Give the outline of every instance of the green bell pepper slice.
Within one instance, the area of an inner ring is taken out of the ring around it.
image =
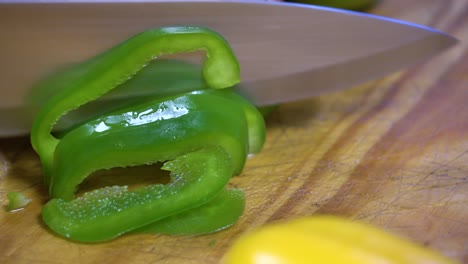
[[[154,184],[131,191],[124,187],[116,186],[104,188],[84,194],[81,198],[75,199],[70,202],[60,199],[53,199],[46,204],[42,210],[43,218],[47,225],[58,234],[77,241],[86,242],[96,242],[108,240],[116,237],[133,229],[150,224],[155,221],[184,211],[205,204],[223,189],[232,175],[232,166],[229,155],[221,148],[206,148],[180,156],[173,160],[166,162],[163,168],[171,171],[172,182],[167,185]]]
[[[245,200],[243,191],[236,189],[225,189],[209,202],[200,207],[191,210],[185,211],[179,214],[173,215],[138,229],[132,230],[131,233],[153,233],[175,235],[197,235],[206,234],[222,230],[234,224],[243,213],[245,205]]]
[[[228,88],[239,81],[239,66],[227,42],[218,34],[208,29],[196,27],[173,27],[146,31],[61,75],[63,80],[73,80],[54,93],[42,106],[33,125],[31,133],[31,141],[43,164],[45,180],[52,199],[44,206],[42,213],[45,223],[58,234],[76,241],[93,242],[109,240],[127,232],[159,232],[173,234],[194,234],[214,232],[233,224],[242,214],[244,201],[238,190],[223,191],[231,176],[241,171],[248,153],[257,153],[261,148],[265,139],[265,126],[262,115],[251,104]],[[201,50],[206,50],[207,58],[203,65],[203,74],[207,87],[216,89],[199,90],[166,96],[149,96],[145,101],[103,114],[71,129],[59,139],[50,134],[54,123],[65,113],[99,97],[131,77],[151,59],[160,55]],[[162,168],[171,171],[171,182],[166,185],[157,184],[130,191],[125,187],[119,186],[108,187],[96,190],[74,199],[74,194],[82,181],[96,170],[156,163],[166,162]],[[225,218],[218,217],[224,210]],[[186,226],[193,226],[193,230],[187,230]]]
[[[239,82],[240,78],[239,64],[226,40],[216,33],[208,29],[199,27],[166,27],[143,32],[107,51],[84,63],[71,74],[75,75],[79,72],[77,80],[57,92],[45,102],[35,119],[31,131],[31,144],[40,157],[44,168],[46,185],[50,180],[50,174],[53,162],[53,153],[59,141],[50,134],[54,124],[66,113],[88,102],[96,99],[132,77],[137,72],[153,59],[163,55],[202,50],[206,51],[206,59],[203,66],[203,73],[205,81],[210,88],[220,89],[232,86]]]

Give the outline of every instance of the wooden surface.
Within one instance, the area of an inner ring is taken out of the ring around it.
[[[267,119],[267,141],[263,151],[249,160],[242,174],[232,179],[231,184],[245,190],[247,197],[247,208],[244,216],[234,227],[216,234],[198,237],[174,237],[154,235],[126,236],[106,244],[86,245],[70,242],[53,235],[40,221],[40,209],[47,199],[42,180],[40,165],[26,138],[0,140],[0,199],[4,204],[7,191],[21,191],[33,200],[25,210],[13,213],[0,212],[0,263],[216,263],[231,244],[240,234],[268,222],[314,214],[336,214],[370,223],[416,241],[468,264],[468,2],[464,0],[383,0],[372,12],[428,25],[453,34],[462,41],[458,46],[426,63],[373,82],[341,92],[299,102],[283,105]]]

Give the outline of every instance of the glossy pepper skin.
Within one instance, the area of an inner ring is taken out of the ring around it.
[[[416,244],[398,237],[369,225],[363,223],[355,222],[334,216],[314,216],[296,219],[288,222],[271,224],[260,228],[240,238],[229,250],[224,257],[222,263],[229,264],[239,263],[248,264],[265,264],[269,263],[282,264],[296,263],[294,264],[331,263],[370,264],[378,263],[399,264],[429,263],[434,264],[455,264],[456,262]]]
[[[173,27],[146,31],[81,65],[73,71],[64,73],[75,80],[53,95],[42,107],[33,125],[31,133],[31,141],[43,164],[45,179],[52,199],[43,207],[42,214],[45,223],[58,234],[76,241],[95,242],[108,240],[128,232],[153,232],[173,234],[199,234],[217,231],[233,224],[243,212],[244,198],[240,191],[231,189],[223,190],[232,175],[239,173],[243,168],[247,154],[259,152],[264,142],[265,127],[263,118],[256,108],[228,88],[239,81],[239,66],[227,42],[218,34],[208,29],[196,27]],[[200,50],[205,50],[207,55],[203,68],[204,79],[209,89],[162,96],[150,96],[137,104],[121,108],[92,119],[72,129],[60,138],[55,138],[50,132],[55,122],[65,113],[104,94],[130,77],[153,58],[163,54]],[[171,182],[166,185],[152,185],[130,191],[124,186],[113,186],[96,190],[74,199],[74,194],[82,181],[96,170],[156,163],[165,162],[162,169],[171,171]],[[189,231],[184,226],[194,226]]]

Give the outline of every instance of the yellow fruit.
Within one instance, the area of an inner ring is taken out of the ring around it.
[[[332,216],[314,216],[283,223],[270,224],[240,238],[224,256],[223,263],[228,264],[274,264],[305,263],[310,264],[315,263],[378,264],[382,263],[389,264],[412,264],[416,263],[447,264],[455,262],[435,252],[369,225]]]

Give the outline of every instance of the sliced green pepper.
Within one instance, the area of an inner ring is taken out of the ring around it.
[[[239,66],[227,42],[214,31],[198,27],[171,27],[144,32],[65,73],[63,79],[75,79],[57,91],[44,103],[35,120],[31,133],[31,143],[43,162],[45,180],[52,199],[43,208],[43,219],[50,228],[61,235],[77,241],[92,242],[108,240],[127,232],[159,232],[175,234],[192,234],[213,232],[233,224],[243,211],[243,195],[234,195],[237,191],[223,191],[231,176],[240,172],[244,165],[247,154],[259,152],[264,142],[265,126],[261,114],[243,98],[228,89],[217,89],[200,90],[172,95],[149,97],[145,101],[102,115],[74,128],[59,139],[51,135],[52,126],[65,113],[100,96],[129,78],[153,58],[163,54],[192,51],[201,49],[206,51],[207,57],[203,66],[204,79],[209,88],[224,88],[232,86],[239,81]],[[74,199],[74,195],[80,183],[95,170],[165,162],[163,169],[171,171],[171,182],[167,185],[152,185],[131,191],[121,186],[108,187],[87,193],[82,197]],[[221,219],[208,214],[228,209],[233,208],[232,213]],[[181,226],[194,225],[191,231]]]
[[[23,194],[19,192],[9,192],[7,195],[8,204],[6,208],[7,211],[14,211],[22,209],[26,207],[31,201],[31,199],[25,197],[24,194]]]
[[[233,173],[239,173],[243,167],[248,148],[248,129],[243,106],[237,102],[218,95],[217,91],[205,90],[152,100],[144,104],[125,108],[88,122],[65,135],[55,149],[54,164],[52,171],[53,178],[50,182],[50,192],[52,197],[68,200],[72,199],[78,185],[90,174],[98,169],[149,164],[173,159],[183,154],[209,146],[221,146],[228,152],[233,164]]]
[[[82,64],[75,72],[80,72],[77,80],[57,92],[45,102],[34,121],[31,132],[31,140],[33,147],[39,155],[43,164],[46,184],[49,183],[53,160],[53,153],[59,141],[50,134],[54,124],[67,112],[76,108],[88,102],[96,99],[132,77],[135,73],[146,65],[149,61],[162,55],[203,50],[207,53],[203,68],[203,74],[208,87],[217,89],[229,87],[239,82],[240,78],[238,62],[225,39],[209,29],[197,27],[168,27],[142,32],[123,43]]]
[[[45,205],[42,212],[44,221],[57,233],[75,240],[86,242],[91,242],[108,240],[133,229],[141,227],[168,216],[205,204],[224,188],[232,174],[232,167],[229,155],[221,148],[204,148],[204,149],[186,154],[166,163],[163,168],[172,171],[172,182],[167,185],[152,185],[129,192],[126,187],[113,186],[86,193],[83,197],[67,202],[61,199],[53,199]]]
[[[155,233],[181,235],[195,235],[211,233],[221,230],[234,224],[242,214],[245,206],[244,199],[244,195],[243,191],[236,189],[225,189],[209,202],[200,207],[177,214],[158,221],[139,229],[133,230],[132,233]]]

